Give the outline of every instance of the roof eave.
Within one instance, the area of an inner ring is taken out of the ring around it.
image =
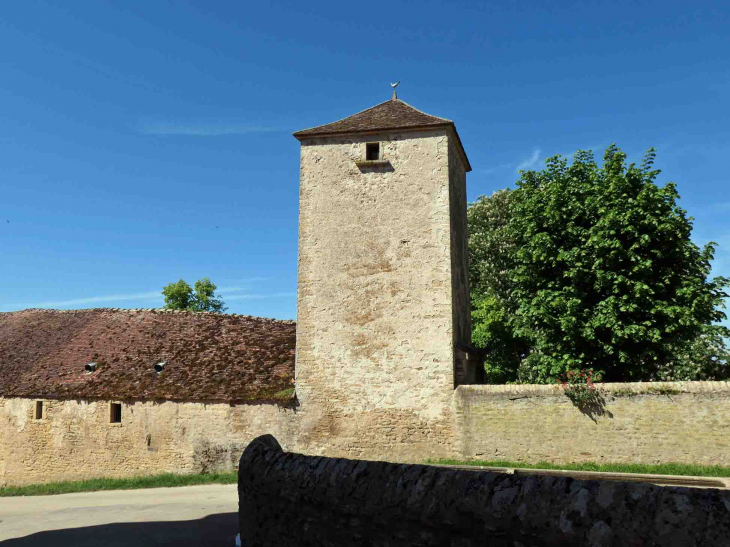
[[[442,124],[432,124],[421,126],[391,127],[375,128],[365,130],[353,131],[355,130],[332,132],[302,133],[309,130],[298,131],[292,134],[299,141],[310,138],[318,138],[335,137],[351,135],[364,135],[398,131],[399,132],[412,132],[436,129],[448,127],[452,128],[465,164],[465,171],[469,173],[472,169],[457,130],[453,122],[446,122]]]
[[[415,131],[432,129],[444,127],[453,126],[453,122],[445,122],[441,124],[432,124],[417,126],[376,127],[363,130],[328,131],[324,131],[309,133],[305,133],[309,129],[296,132],[292,134],[297,140],[313,137],[323,137],[336,136],[378,133],[388,131]]]

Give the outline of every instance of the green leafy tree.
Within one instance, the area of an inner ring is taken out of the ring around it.
[[[203,311],[224,312],[227,308],[219,295],[214,294],[217,287],[207,277],[201,279],[196,282],[193,289],[188,283],[181,279],[175,283],[171,283],[164,287],[162,293],[165,298],[165,308],[170,309],[174,309],[196,311]]]
[[[678,349],[689,349],[696,340],[707,334],[709,325],[725,318],[723,300],[729,280],[720,276],[710,281],[708,277],[716,243],[710,242],[701,249],[691,242],[692,219],[675,202],[680,198],[673,183],[660,188],[654,182],[660,171],[652,169],[655,153],[650,149],[640,166],[626,164],[626,154],[613,144],[605,152],[603,166],[599,167],[590,152],[578,151],[571,166],[560,155],[548,159],[546,170],[522,172],[514,196],[508,229],[515,242],[514,267],[509,275],[510,297],[515,303],[515,315],[508,320],[514,336],[528,341],[529,353],[521,362],[516,375],[521,382],[550,383],[567,370],[594,368],[608,381],[655,379],[675,361]]]
[[[677,347],[672,360],[659,368],[656,378],[663,381],[721,380],[730,378],[730,352],[725,341],[730,337],[730,330],[722,325],[705,325],[700,335],[689,344]]]
[[[193,289],[188,283],[181,279],[175,283],[171,283],[164,287],[162,293],[165,299],[165,308],[170,309],[187,310],[191,309],[191,303],[193,296]]]
[[[470,292],[473,302],[477,302],[486,296],[495,296],[504,301],[509,299],[511,288],[509,274],[515,266],[516,239],[508,227],[513,215],[512,211],[514,192],[508,189],[498,191],[489,196],[480,196],[476,202],[469,204],[467,212],[468,226],[469,274]]]
[[[485,351],[486,383],[505,383],[517,380],[517,369],[529,348],[526,340],[514,334],[510,321],[517,309],[517,303],[512,294],[512,286],[509,276],[515,267],[517,241],[509,227],[511,218],[514,192],[507,189],[496,192],[490,196],[482,196],[470,204],[467,212],[469,231],[469,276],[472,311],[472,343]]]
[[[473,303],[472,316],[472,342],[476,347],[484,350],[484,358],[485,380],[487,384],[502,384],[517,381],[519,366],[529,351],[529,342],[525,339],[516,335],[510,320],[514,315],[511,304],[501,300],[495,295],[481,297]]]

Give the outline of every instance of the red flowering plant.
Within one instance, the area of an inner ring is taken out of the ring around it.
[[[591,369],[583,369],[578,372],[569,370],[565,373],[560,375],[556,381],[563,387],[566,396],[577,406],[583,406],[593,404],[599,404],[603,401],[600,393],[594,385],[594,381],[600,381],[602,374]]]

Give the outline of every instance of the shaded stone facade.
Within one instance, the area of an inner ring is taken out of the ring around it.
[[[576,480],[568,477],[516,476],[481,471],[308,456],[284,452],[271,435],[253,440],[242,456],[239,469],[240,525],[242,544],[264,547],[295,546],[396,546],[585,547],[727,547],[730,536],[730,491],[666,487],[609,481]]]

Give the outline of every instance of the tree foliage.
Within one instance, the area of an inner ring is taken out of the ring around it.
[[[578,151],[571,166],[560,155],[549,159],[545,170],[522,172],[517,190],[478,200],[469,210],[470,247],[474,341],[487,349],[487,368],[509,381],[546,383],[569,370],[593,368],[608,381],[645,380],[682,376],[728,374],[717,353],[723,346],[722,332],[711,324],[726,317],[721,310],[729,281],[721,276],[709,281],[708,277],[716,243],[710,242],[701,249],[690,240],[692,221],[677,204],[679,196],[673,183],[660,188],[654,183],[659,171],[652,169],[655,153],[650,149],[640,166],[626,164],[626,155],[614,144],[605,151],[603,166],[598,166],[591,152]],[[701,373],[696,371],[700,355],[704,359]]]
[[[496,192],[490,197],[482,196],[469,206],[467,213],[469,230],[469,282],[472,305],[472,341],[476,346],[486,350],[485,362],[486,382],[496,384],[514,380],[519,363],[528,350],[527,341],[515,334],[508,321],[516,313],[517,303],[512,294],[512,286],[509,276],[516,266],[515,257],[517,241],[509,227],[511,218],[514,192],[506,189]]]
[[[175,283],[171,283],[164,287],[162,293],[165,298],[165,308],[170,309],[174,309],[196,311],[203,311],[224,312],[227,308],[219,295],[214,294],[217,287],[207,277],[196,281],[194,288],[182,279]]]

